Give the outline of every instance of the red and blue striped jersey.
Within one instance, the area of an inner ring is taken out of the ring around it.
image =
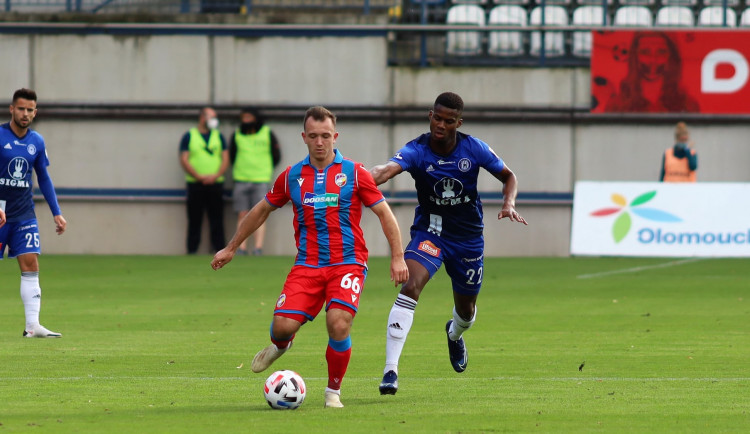
[[[294,218],[295,238],[298,251],[295,264],[315,268],[345,264],[359,264],[367,267],[368,253],[360,223],[363,206],[372,207],[385,199],[371,176],[362,164],[345,158],[336,149],[333,163],[323,170],[318,170],[310,164],[309,155],[299,163],[288,167],[276,180],[271,190],[266,196],[266,201],[278,209],[291,200],[294,207]]]

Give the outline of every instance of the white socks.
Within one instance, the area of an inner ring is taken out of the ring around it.
[[[26,322],[26,330],[32,330],[34,326],[39,325],[39,317],[41,302],[41,289],[39,283],[39,271],[35,272],[21,272],[20,294],[24,306]]]
[[[460,317],[456,311],[454,305],[453,314],[453,321],[450,328],[449,335],[451,340],[455,341],[461,338],[462,334],[472,326],[476,319],[477,309],[475,305],[474,311],[474,315],[471,320],[467,321]]]
[[[398,363],[408,334],[413,323],[414,311],[418,302],[403,294],[399,294],[393,306],[389,315],[386,338],[386,362],[384,370],[384,374],[392,370],[397,374],[398,372]]]

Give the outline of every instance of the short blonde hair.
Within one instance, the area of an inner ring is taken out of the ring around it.
[[[690,134],[687,126],[686,123],[682,122],[678,122],[675,127],[675,137],[676,139],[682,136]]]

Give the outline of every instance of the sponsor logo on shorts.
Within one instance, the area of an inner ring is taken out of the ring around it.
[[[286,299],[286,295],[285,294],[281,294],[278,299],[276,305],[276,307],[280,308],[281,307],[285,304]]]
[[[441,249],[436,246],[430,241],[424,241],[419,244],[418,249],[419,250],[424,252],[432,256],[437,257],[440,255],[440,250]]]
[[[342,187],[346,185],[347,181],[347,175],[343,173],[337,173],[335,177],[335,183],[338,187]]]
[[[462,258],[461,261],[467,263],[479,262],[480,261],[483,259],[483,256],[479,256],[481,257],[471,258]]]

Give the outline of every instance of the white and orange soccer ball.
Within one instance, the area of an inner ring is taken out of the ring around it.
[[[306,396],[306,388],[303,378],[297,373],[290,370],[281,370],[275,372],[269,376],[264,385],[264,394],[267,401],[270,406],[275,409],[296,409],[303,403]]]

